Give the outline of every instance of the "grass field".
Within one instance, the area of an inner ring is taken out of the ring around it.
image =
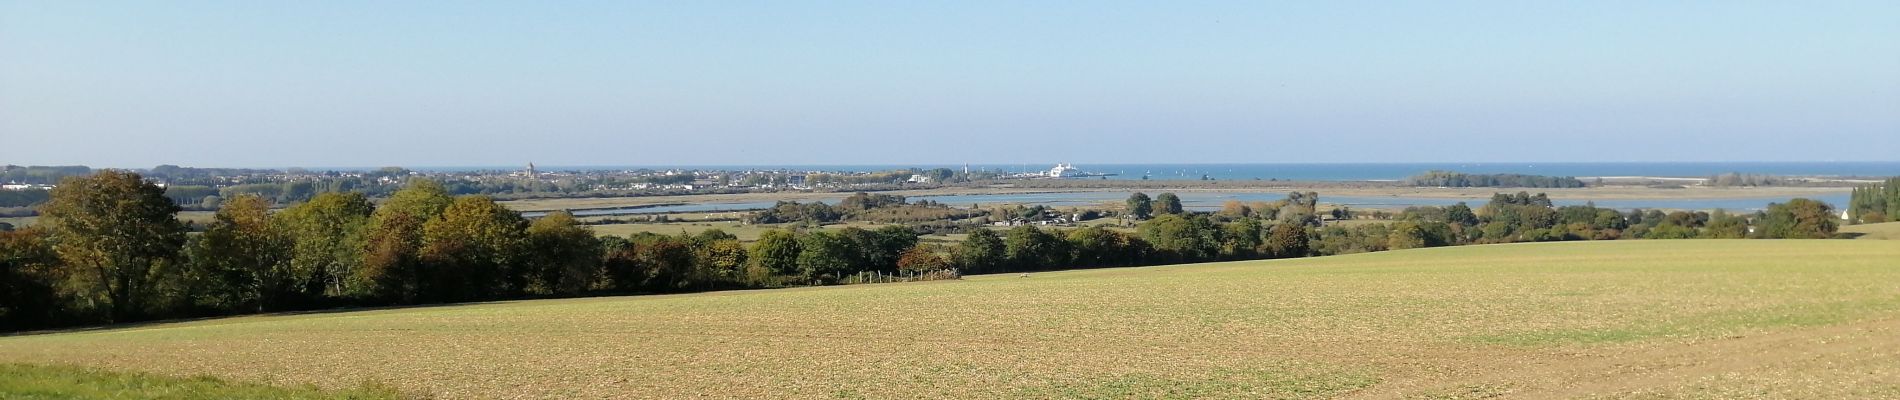
[[[182,378],[107,371],[77,367],[0,364],[0,399],[174,399],[178,400],[201,399],[257,399],[348,400],[397,399],[412,397],[391,388],[365,387],[326,390],[310,386],[290,387],[277,387],[252,383],[235,383],[212,377]]]
[[[1889,222],[1885,223],[1867,224],[1841,226],[1840,232],[1843,233],[1856,235],[1854,239],[1891,240],[1900,240],[1900,222]]]
[[[0,338],[0,363],[64,364],[180,376],[209,375],[240,382],[351,388],[373,383],[450,398],[1131,398],[1578,398],[1900,398],[1900,246],[1870,240],[1657,240],[1466,246],[1318,258],[970,277],[965,280],[658,296],[530,301],[221,319]]]

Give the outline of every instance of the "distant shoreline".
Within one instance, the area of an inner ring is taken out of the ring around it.
[[[1124,192],[1139,191],[1153,194],[1165,191],[1211,193],[1257,193],[1318,192],[1322,203],[1330,196],[1375,197],[1394,197],[1486,200],[1496,193],[1528,192],[1549,194],[1553,199],[1584,201],[1605,200],[1738,199],[1835,195],[1850,192],[1850,187],[1744,187],[1722,188],[1708,187],[1654,188],[1642,186],[1609,186],[1578,188],[1456,188],[1414,187],[1385,184],[1350,185],[1345,182],[1286,182],[1273,186],[1224,187],[1201,185],[1199,181],[1186,181],[1179,185],[1167,185],[1167,181],[1146,181],[1156,185],[1143,187],[1054,188],[1017,185],[997,185],[978,187],[950,187],[876,192],[910,197],[1091,192]],[[831,192],[787,192],[624,197],[537,199],[503,201],[504,205],[519,211],[536,211],[596,209],[687,203],[728,203],[786,201],[830,201],[845,196],[849,191]]]

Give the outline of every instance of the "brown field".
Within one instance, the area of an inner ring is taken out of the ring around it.
[[[0,363],[68,364],[179,376],[206,374],[241,382],[350,388],[372,382],[449,398],[1484,398],[1900,398],[1900,262],[1900,246],[1861,240],[1656,240],[1466,246],[1317,258],[969,277],[965,280],[650,296],[525,301],[311,314],[242,317],[0,337]]]

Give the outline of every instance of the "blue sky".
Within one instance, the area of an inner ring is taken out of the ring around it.
[[[147,167],[163,163],[195,166],[576,165],[1090,163],[1123,162],[1700,161],[1897,160],[1900,132],[1900,2],[1454,2],[787,2],[144,2],[0,1],[0,163]]]

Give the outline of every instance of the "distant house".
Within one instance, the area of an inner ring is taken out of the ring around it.
[[[918,174],[912,174],[906,182],[909,183],[914,183],[927,184],[932,182],[932,179],[930,177]]]

